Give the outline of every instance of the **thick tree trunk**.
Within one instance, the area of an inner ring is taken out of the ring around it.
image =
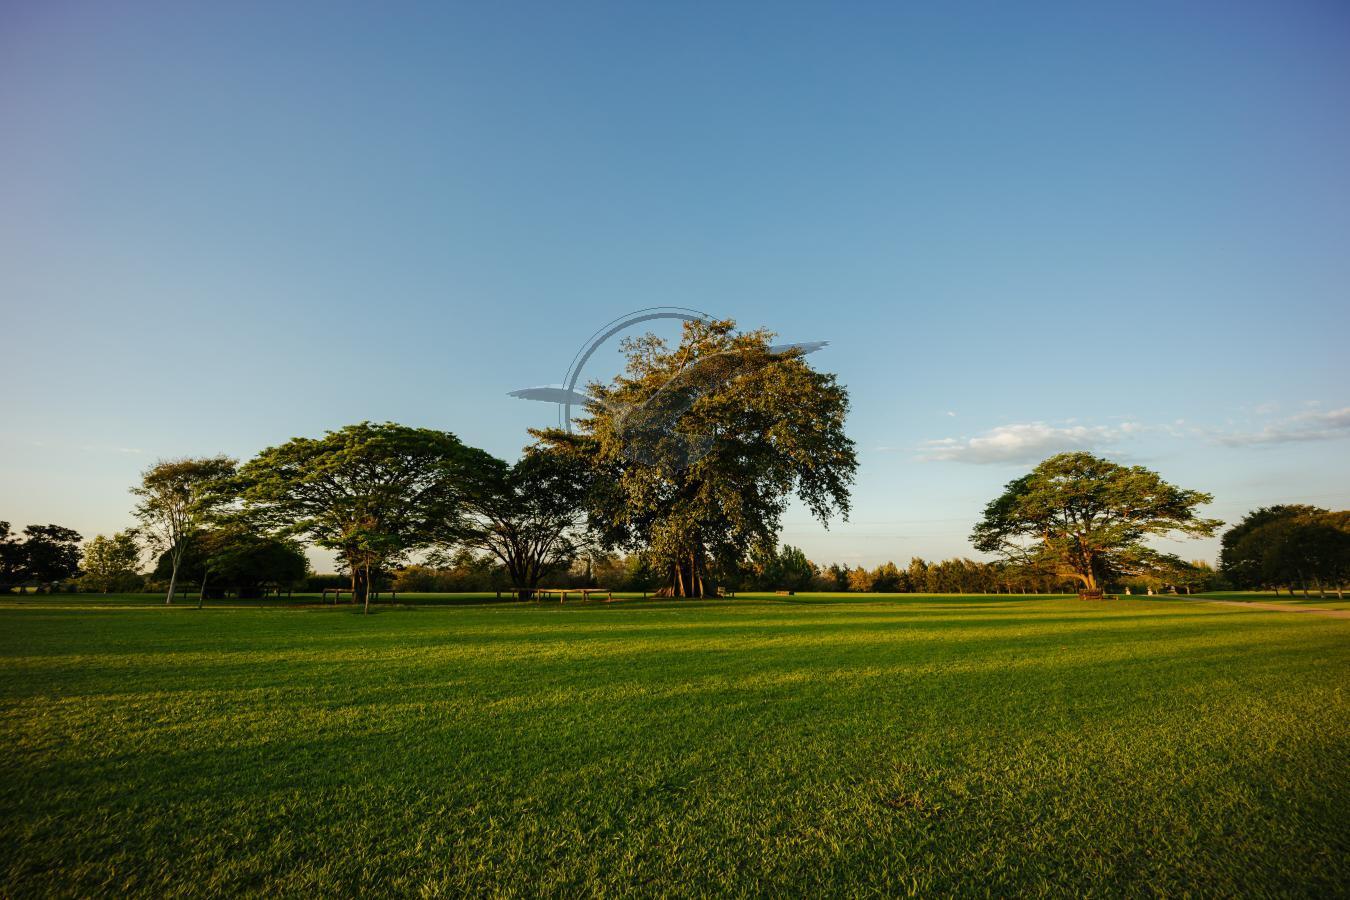
[[[351,574],[352,604],[368,604],[369,584],[368,571],[357,565],[352,565]]]

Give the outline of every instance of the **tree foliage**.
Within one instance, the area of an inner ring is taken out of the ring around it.
[[[794,495],[823,523],[849,510],[849,490],[857,464],[853,442],[844,434],[848,394],[832,375],[815,371],[795,352],[775,352],[766,331],[737,333],[731,321],[687,323],[678,347],[650,335],[626,342],[627,370],[608,385],[591,384],[591,401],[578,436],[554,430],[536,434],[551,449],[582,458],[591,472],[590,522],[606,546],[644,553],[650,565],[664,573],[667,592],[680,597],[713,593],[711,573],[736,571],[754,547],[775,544],[785,506]]]
[[[1350,511],[1330,512],[1319,508],[1300,505],[1282,505],[1255,510],[1224,535],[1221,562],[1222,570],[1234,583],[1244,587],[1287,587],[1292,593],[1296,585],[1306,593],[1311,583],[1323,594],[1328,586],[1343,597],[1343,585],[1350,576]]]
[[[165,604],[171,603],[175,593],[182,556],[186,549],[186,540],[208,520],[216,509],[228,499],[227,488],[236,469],[237,461],[225,455],[208,457],[161,460],[143,472],[141,483],[131,491],[139,500],[133,512],[141,524],[140,532],[153,552],[169,554],[171,562]]]
[[[490,457],[464,445],[450,432],[366,422],[326,433],[322,438],[295,438],[279,446],[266,449],[242,468],[238,482],[250,517],[282,533],[303,536],[319,546],[335,550],[350,574],[354,597],[368,608],[368,591],[373,576],[387,570],[409,552],[434,540],[445,522],[453,519],[464,485],[482,480],[476,471],[489,464]]]
[[[107,537],[99,534],[84,547],[81,581],[86,589],[105,593],[137,590],[142,586],[143,580],[139,573],[141,550],[134,531],[122,531]]]
[[[12,530],[9,521],[0,521],[0,592],[8,593],[15,587],[23,583],[26,577],[25,556],[22,544]]]
[[[1196,508],[1213,500],[1209,494],[1177,488],[1142,466],[1126,467],[1081,451],[1049,457],[1028,474],[1010,482],[1002,495],[989,503],[971,538],[976,549],[998,554],[1009,562],[1076,578],[1086,590],[1095,590],[1111,579],[1145,570],[1157,560],[1157,553],[1144,543],[1148,538],[1179,534],[1194,537],[1209,536],[1223,523],[1197,516]]]
[[[66,579],[75,577],[79,572],[81,535],[74,530],[53,524],[27,526],[22,533],[23,541],[12,530],[9,522],[0,520],[0,592],[8,592],[25,583],[36,583],[40,589]]]
[[[567,568],[587,544],[585,513],[590,471],[576,456],[532,446],[513,466],[485,455],[460,492],[459,500],[437,533],[438,542],[448,550],[460,549],[494,558],[502,564],[516,589],[533,590],[547,572]]]
[[[1268,587],[1275,583],[1284,584],[1290,583],[1282,579],[1270,580],[1271,572],[1265,565],[1263,539],[1246,540],[1251,535],[1269,524],[1323,514],[1328,511],[1318,507],[1300,504],[1278,504],[1253,510],[1220,537],[1219,571],[1230,583],[1239,588]]]
[[[292,540],[250,530],[243,522],[237,520],[224,527],[199,530],[186,539],[180,567],[180,578],[199,583],[199,604],[206,596],[221,596],[229,590],[244,598],[261,596],[264,590],[287,588],[302,581],[308,573],[308,561],[301,546]],[[173,564],[168,553],[160,557],[154,575],[159,578],[167,577]]]
[[[785,544],[779,549],[772,546],[753,548],[744,577],[732,580],[739,589],[770,591],[784,590],[803,591],[812,589],[818,574],[817,568],[800,548]]]

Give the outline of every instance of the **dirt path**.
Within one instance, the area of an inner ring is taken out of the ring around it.
[[[1324,609],[1248,601],[1240,601],[1194,598],[1192,602],[1200,602],[1263,610],[1316,614],[1336,618],[1350,618],[1350,610],[1342,610]]]

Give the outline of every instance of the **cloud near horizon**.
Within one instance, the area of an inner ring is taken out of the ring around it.
[[[1327,411],[1309,411],[1274,422],[1257,431],[1249,432],[1236,432],[1214,435],[1215,439],[1227,446],[1242,446],[1328,440],[1350,437],[1350,405],[1339,409]]]
[[[1049,455],[1070,450],[1101,450],[1126,439],[1148,432],[1210,441],[1233,448],[1350,438],[1350,406],[1328,411],[1311,410],[1277,420],[1251,431],[1223,431],[1188,426],[1181,419],[1170,425],[1152,425],[1131,421],[1108,425],[1083,425],[1072,420],[1056,426],[1042,421],[1001,425],[973,437],[947,438],[925,441],[919,448],[920,460],[977,464],[1020,463],[1037,462]]]
[[[1146,427],[1135,422],[1124,422],[1117,425],[1086,425],[1070,424],[1055,426],[1042,421],[998,426],[978,436],[967,438],[949,438],[927,441],[921,447],[921,458],[928,461],[946,461],[981,464],[1035,462],[1048,455],[1069,450],[1092,450],[1138,433]]]

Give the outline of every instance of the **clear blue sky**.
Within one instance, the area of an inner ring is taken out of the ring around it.
[[[367,418],[442,428],[507,457],[552,408],[504,397],[507,390],[560,380],[575,349],[598,324],[639,306],[685,305],[831,346],[810,358],[849,385],[861,462],[852,521],[825,531],[794,510],[784,536],[819,561],[867,562],[970,553],[965,537],[982,504],[1037,459],[1063,447],[1087,446],[1217,496],[1211,513],[1230,520],[1255,505],[1286,500],[1350,507],[1350,7],[1340,2],[1239,3],[621,4],[55,3],[0,3],[0,327],[4,380],[0,438],[0,517],[18,523],[57,521],[90,535],[129,524],[128,487],[155,457],[226,451],[244,457],[269,444]],[[1210,557],[1213,543],[1168,549]]]

